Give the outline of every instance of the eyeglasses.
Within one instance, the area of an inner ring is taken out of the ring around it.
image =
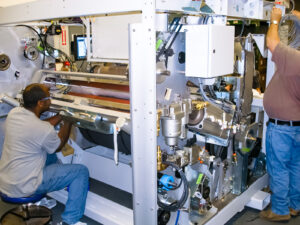
[[[51,98],[51,96],[47,97],[40,99],[40,101],[44,101],[52,99]]]

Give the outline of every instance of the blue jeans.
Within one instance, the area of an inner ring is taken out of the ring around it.
[[[64,222],[71,224],[78,222],[84,213],[88,188],[89,173],[88,169],[84,165],[74,164],[58,164],[57,162],[56,154],[48,155],[45,167],[43,173],[43,179],[41,183],[36,191],[36,194],[46,193],[63,189],[69,185],[68,199],[66,204],[65,209],[61,217]]]
[[[272,204],[271,209],[274,213],[281,215],[285,215],[289,214],[289,208],[300,210],[300,126],[275,125],[274,123],[269,123],[267,128],[266,139],[267,166],[267,170],[270,176],[270,187],[272,192],[271,199]]]

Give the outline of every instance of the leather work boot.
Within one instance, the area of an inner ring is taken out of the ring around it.
[[[261,218],[265,220],[276,222],[282,222],[287,221],[291,218],[290,214],[286,215],[279,215],[272,212],[270,208],[269,210],[263,211],[260,212],[260,218]]]
[[[300,210],[295,210],[291,208],[290,209],[290,215],[294,217],[299,216],[300,214]]]

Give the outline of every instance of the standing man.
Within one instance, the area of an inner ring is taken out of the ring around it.
[[[297,216],[300,212],[300,52],[281,43],[278,33],[278,28],[281,18],[282,11],[277,8],[273,8],[271,18],[271,23],[267,35],[267,46],[272,54],[272,61],[274,61],[277,69],[264,94],[264,108],[269,117],[266,136],[267,169],[270,177],[270,187],[272,192],[271,199],[271,209],[261,212],[261,218],[271,221],[285,221],[289,220],[291,216]],[[292,13],[300,19],[300,12],[295,11]]]
[[[61,150],[69,138],[71,123],[65,121],[57,134],[54,128],[62,119],[60,115],[52,117],[46,121],[39,120],[43,112],[48,111],[51,103],[49,89],[45,85],[39,84],[31,84],[25,88],[23,95],[24,107],[18,107],[11,110],[6,120],[5,129],[5,137],[2,155],[0,162],[0,191],[4,194],[10,197],[25,197],[34,194],[43,194],[62,189],[69,185],[69,196],[62,217],[63,222],[60,224],[68,224],[85,225],[78,220],[83,216],[85,208],[88,186],[89,173],[87,168],[82,165],[60,164],[53,162],[53,158],[57,159],[55,153]]]

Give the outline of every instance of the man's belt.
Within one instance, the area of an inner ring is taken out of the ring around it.
[[[294,126],[300,126],[300,121],[283,121],[275,119],[269,118],[269,122],[273,123],[277,125],[281,125]]]

